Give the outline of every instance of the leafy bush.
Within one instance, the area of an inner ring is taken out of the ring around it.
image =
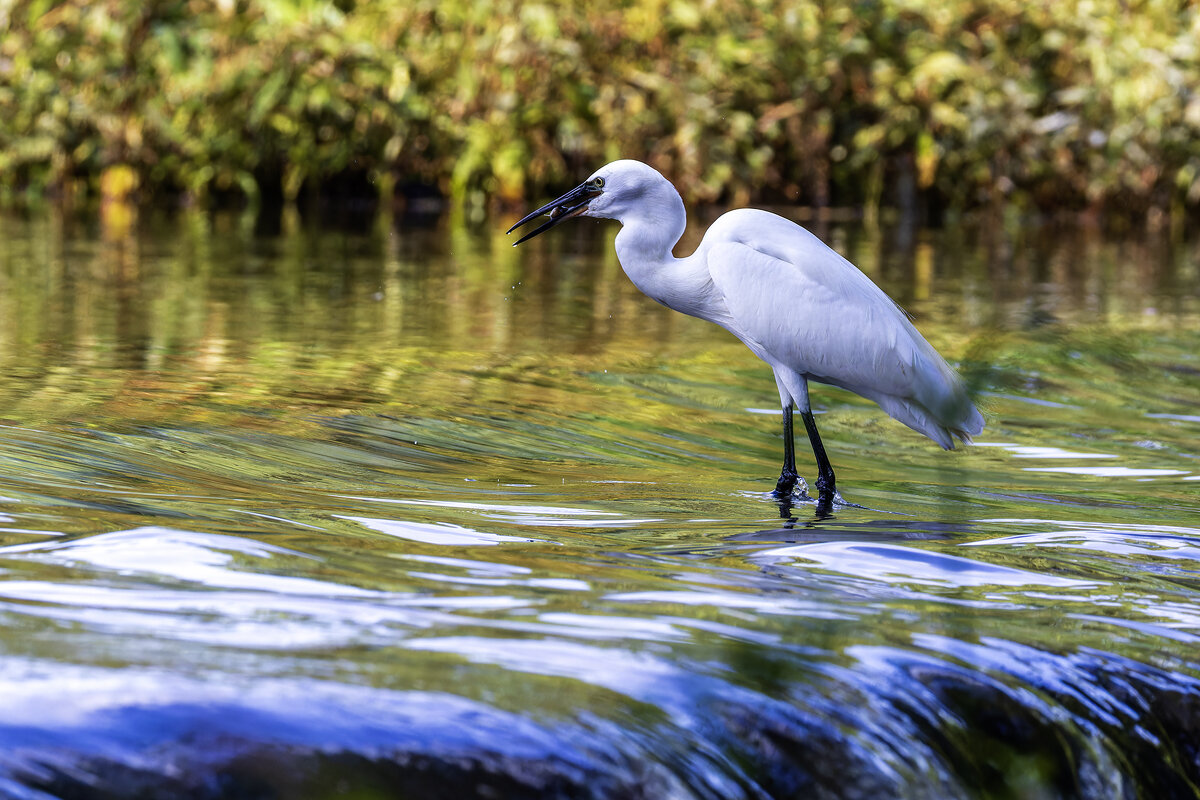
[[[965,207],[1016,199],[1050,208],[1115,207],[1134,212],[1200,206],[1200,12],[1195,4],[1160,0],[1068,0],[1052,3],[993,0],[861,0],[838,4],[805,0],[596,0],[568,5],[508,0],[414,0],[402,3],[306,0],[19,1],[0,5],[0,188],[6,193],[176,191],[200,200],[213,191],[294,198],[302,187],[354,172],[377,182],[383,192],[400,181],[434,184],[452,197],[514,199],[572,182],[616,156],[645,159],[672,176],[690,200],[786,199],[809,203],[880,203],[884,186],[902,186],[952,206]]]

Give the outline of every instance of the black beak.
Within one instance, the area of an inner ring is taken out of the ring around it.
[[[550,219],[515,242],[514,247],[558,225],[564,221],[583,213],[592,199],[602,193],[603,189],[589,182],[585,182],[553,201],[525,216],[506,232],[510,233],[541,215],[548,212]]]

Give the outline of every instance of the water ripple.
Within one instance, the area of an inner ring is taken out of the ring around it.
[[[1091,586],[1095,583],[1005,567],[962,557],[886,544],[869,544],[854,542],[825,542],[790,546],[762,551],[754,556],[754,560],[771,564],[794,563],[798,560],[813,562],[823,569],[890,583],[896,582],[920,585],[959,587],[1000,586],[1052,586],[1065,588]]]
[[[339,516],[339,518],[357,522],[370,529],[387,535],[429,544],[448,546],[490,546],[506,542],[526,542],[545,541],[535,539],[476,531],[463,526],[447,523],[423,523],[400,520],[377,519],[365,517]]]

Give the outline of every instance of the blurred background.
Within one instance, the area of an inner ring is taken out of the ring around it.
[[[188,204],[267,203],[323,196],[358,202],[449,205],[481,214],[565,186],[618,156],[646,160],[675,181],[688,201],[736,205],[751,202],[863,208],[868,220],[890,206],[936,224],[948,213],[1001,206],[1044,212],[1109,212],[1138,223],[1181,225],[1200,208],[1200,10],[1188,0],[1074,0],[1030,3],[1019,0],[856,0],[663,0],[568,3],[419,0],[398,3],[307,0],[74,0],[62,2],[0,2],[0,195],[7,203],[55,198],[72,204],[99,197]]]

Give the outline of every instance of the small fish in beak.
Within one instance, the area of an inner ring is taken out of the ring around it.
[[[528,214],[509,229],[510,233],[545,213],[549,215],[549,220],[533,230],[514,243],[514,247],[560,224],[566,220],[582,214],[586,211],[591,200],[603,192],[603,182],[598,178],[583,183],[555,200]]]

